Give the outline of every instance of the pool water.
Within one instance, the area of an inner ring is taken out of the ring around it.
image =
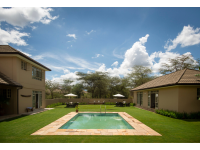
[[[108,114],[102,113],[79,113],[75,116],[62,126],[61,125],[60,129],[134,129],[131,125],[126,122],[118,113],[106,113]]]

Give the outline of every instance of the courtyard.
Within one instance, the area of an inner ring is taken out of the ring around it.
[[[74,108],[65,108],[65,105],[60,105],[54,109],[33,115],[25,116],[20,116],[10,119],[5,120],[0,122],[0,142],[3,143],[200,143],[200,120],[190,120],[192,119],[185,120],[175,119],[159,115],[159,114],[131,106],[132,107],[116,107],[113,105],[106,105],[107,112],[125,112],[131,116],[144,124],[155,131],[163,136],[138,135],[30,135],[48,125],[69,113],[76,111]],[[79,112],[99,112],[100,105],[80,105]],[[103,108],[102,111],[103,114]]]

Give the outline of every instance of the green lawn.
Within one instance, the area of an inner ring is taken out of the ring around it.
[[[59,135],[31,136],[32,133],[47,125],[65,115],[70,112],[75,111],[75,108],[63,108],[66,106],[62,105],[55,108],[55,109],[38,114],[34,115],[20,117],[7,120],[0,122],[0,142],[3,143],[69,143],[67,142],[74,143],[127,143],[163,143],[200,143],[200,120],[182,120],[169,118],[155,113],[133,107],[116,107],[112,105],[106,105],[107,111],[114,112],[125,112],[137,119],[162,135],[161,137],[153,136],[105,136],[97,135],[93,136],[89,135],[73,135],[75,136],[67,135]],[[100,105],[80,105],[80,111],[99,111]],[[103,104],[102,108],[106,107]]]

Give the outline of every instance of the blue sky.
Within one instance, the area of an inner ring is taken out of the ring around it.
[[[200,40],[200,8],[133,8],[135,7],[127,8],[102,8],[100,7],[96,8],[92,7],[88,8],[81,7],[77,8],[72,7],[48,8],[0,8],[0,45],[7,44],[25,53],[37,61],[49,67],[52,71],[46,73],[46,79],[53,80],[60,82],[66,78],[76,80],[76,72],[79,71],[85,72],[104,71],[108,72],[112,76],[126,76],[134,65],[143,65],[152,68],[154,74],[159,74],[158,70],[162,63],[167,62],[168,58],[173,58],[182,54],[191,53],[194,59],[200,58],[199,52]]]

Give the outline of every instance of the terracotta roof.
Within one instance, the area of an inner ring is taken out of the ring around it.
[[[8,45],[0,45],[0,54],[18,54],[22,56],[23,57],[24,57],[29,60],[46,69],[49,71],[51,71],[51,69],[50,69],[36,61],[28,56],[19,51]]]
[[[0,72],[0,85],[6,85],[20,87],[22,88],[23,86],[20,84],[16,82],[4,74]]]
[[[160,87],[176,85],[200,85],[200,77],[196,77],[195,74],[200,74],[200,72],[199,70],[185,69],[173,73],[162,76],[150,81],[139,86],[131,90],[133,91],[147,89],[155,88]]]

